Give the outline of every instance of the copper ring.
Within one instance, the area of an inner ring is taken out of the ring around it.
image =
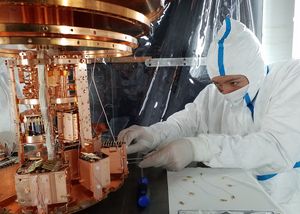
[[[34,38],[26,37],[0,37],[0,45],[4,45],[9,44],[14,45],[12,44],[40,45],[46,45],[63,46],[84,47],[90,47],[95,48],[114,49],[122,51],[131,51],[131,48],[126,45],[117,43],[109,42],[96,41],[79,39],[61,38],[52,38],[32,37]]]
[[[110,17],[121,21],[122,20],[130,23],[136,26],[141,26],[143,29],[148,31],[151,23],[149,19],[143,14],[139,12],[129,8],[115,4],[110,3],[96,0],[42,0],[44,1],[36,0],[22,0],[12,1],[0,0],[0,5],[5,6],[12,6],[15,8],[19,8],[24,12],[23,8],[29,5],[33,5],[33,7],[45,7],[43,8],[51,7],[55,7],[58,11],[67,8],[73,11],[79,11],[90,14],[100,14],[108,18]],[[46,15],[45,20],[49,20],[48,14]],[[19,14],[23,16],[26,16],[26,14]],[[47,22],[43,23],[47,25]]]
[[[104,58],[119,57],[132,55],[132,53],[131,51],[123,52],[125,51],[113,50],[99,50],[81,51],[82,52],[76,51],[69,51],[65,50],[67,51],[60,51],[58,55],[56,56],[67,55],[82,55],[82,57],[87,59],[96,58]],[[60,64],[69,64],[68,60],[64,59],[58,59],[57,61],[62,63]],[[61,63],[56,63],[59,64]]]
[[[100,50],[94,51],[96,50],[86,51],[70,51],[62,50],[64,51],[59,51],[58,53],[53,55],[57,64],[71,64],[70,60],[72,61],[75,60],[74,64],[75,63],[78,63],[78,59],[87,58],[85,59],[100,58],[123,57],[124,57],[132,55],[131,51],[126,52],[117,50]],[[18,58],[20,53],[20,49],[0,49],[0,57],[14,58]],[[46,64],[47,62],[48,61],[37,59],[32,59],[30,60],[24,60],[18,61],[17,65],[27,65]],[[77,59],[57,59],[57,57],[64,56],[72,57],[72,56],[76,55],[80,58]]]
[[[22,4],[26,3],[29,4],[35,4],[50,5],[73,8],[95,11],[99,12],[113,15],[117,17],[121,17],[139,22],[145,25],[150,26],[150,22],[148,18],[144,15],[141,13],[131,9],[125,7],[110,3],[94,0],[95,1],[89,0],[42,0],[44,1],[38,0],[16,0],[18,1],[13,1],[13,4],[19,3]],[[4,4],[11,3],[11,1],[4,0],[0,0],[0,3]]]
[[[110,40],[121,42],[133,48],[137,48],[137,39],[129,35],[111,31],[94,29],[88,28],[68,26],[50,25],[26,24],[0,24],[0,36],[13,36],[20,37],[24,36],[24,32],[26,32],[26,36],[39,37],[51,37],[59,35],[75,36],[80,37],[77,39],[87,39],[99,41],[112,41]]]

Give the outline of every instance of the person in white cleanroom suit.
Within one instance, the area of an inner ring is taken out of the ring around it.
[[[300,214],[300,174],[297,168],[300,163],[300,131],[300,62],[296,60],[265,66],[262,56],[260,45],[254,34],[241,23],[227,17],[216,38],[211,44],[207,58],[207,67],[208,73],[214,84],[208,85],[196,98],[193,103],[187,104],[184,110],[178,112],[169,117],[166,121],[157,123],[149,127],[132,126],[120,132],[118,139],[128,144],[128,153],[141,152],[147,152],[156,148],[156,150],[149,155],[140,163],[140,167],[161,166],[171,170],[180,170],[193,161],[200,161],[211,167],[241,168],[251,170],[254,175],[258,175],[258,180],[275,201],[279,203],[288,214]],[[129,145],[135,139],[135,144]]]

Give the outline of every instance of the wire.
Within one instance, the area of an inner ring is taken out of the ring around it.
[[[103,111],[102,111],[97,120],[96,124],[98,124],[101,118],[104,113]],[[113,105],[111,104],[106,104],[104,107],[104,108],[109,106],[113,107]]]
[[[111,87],[111,99],[112,107],[114,104],[114,87]],[[110,67],[110,72],[111,76],[110,74],[111,79],[110,77],[111,82],[111,86],[113,85],[113,79],[114,73],[112,69],[112,66],[108,66]],[[113,108],[112,110],[112,118],[113,118],[115,117]],[[115,127],[115,123],[110,124],[113,126],[114,130],[116,130]]]
[[[115,137],[112,130],[110,125],[109,122],[105,109],[100,96],[95,82],[95,68],[96,62],[95,60],[92,71],[92,76],[91,74],[93,84],[97,95],[99,101],[104,115],[105,117],[106,122],[108,126],[110,133],[115,144],[117,145],[115,138]]]
[[[111,135],[115,146],[116,147],[119,154],[120,160],[120,164],[123,171],[125,170],[124,164],[121,151],[122,150],[122,146],[119,148],[114,135],[111,127],[109,123],[107,115],[105,110],[105,106],[103,104],[97,88],[95,81],[95,71],[96,61],[94,61],[93,69],[92,70],[92,74],[91,76],[94,87],[98,98],[102,109],[102,113],[104,114],[105,118],[107,124]]]
[[[95,94],[91,93],[92,105],[92,115],[94,115],[95,111],[95,102],[94,95]],[[97,119],[96,124],[98,124],[103,114],[103,110]],[[88,90],[91,91],[91,87],[94,86],[93,83],[93,82],[92,80],[89,84]],[[103,107],[105,108],[109,106],[113,106],[113,104],[107,104]],[[96,132],[96,131],[94,127],[92,125],[92,128],[94,132],[95,134]]]
[[[140,116],[145,108],[147,102],[149,98],[149,95],[152,89],[154,82],[156,78],[159,67],[160,66],[157,66],[154,72],[151,82],[149,86],[145,97],[141,108],[139,112],[139,116]]]
[[[167,110],[169,106],[169,102],[170,100],[171,94],[173,87],[176,77],[178,68],[178,66],[176,66],[175,71],[174,70],[172,81],[169,88],[167,99],[166,101],[164,110],[161,116],[160,121],[162,122]]]

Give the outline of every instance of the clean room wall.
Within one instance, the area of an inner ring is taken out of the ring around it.
[[[294,26],[293,43],[293,55],[292,53],[293,58],[300,59],[300,0],[296,0],[295,2],[294,13]]]
[[[295,0],[264,0],[263,13],[263,28],[262,43],[265,55],[265,59],[267,64],[269,64],[278,61],[290,59],[292,58],[293,39],[294,21],[293,23],[294,13],[294,8]]]

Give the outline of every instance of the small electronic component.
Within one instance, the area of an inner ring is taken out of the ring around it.
[[[45,134],[44,124],[42,119],[41,116],[26,116],[24,120],[25,126],[25,135],[30,136],[36,136]]]
[[[6,155],[4,151],[4,149],[3,151],[0,147],[0,161],[4,160],[5,158],[6,160]]]
[[[77,141],[79,137],[78,128],[78,117],[77,113],[73,112],[64,112],[63,115],[63,136],[64,140],[71,141]]]
[[[90,153],[81,152],[81,156],[80,158],[87,161],[92,162],[93,162],[97,161],[101,159],[102,154],[98,154]]]

